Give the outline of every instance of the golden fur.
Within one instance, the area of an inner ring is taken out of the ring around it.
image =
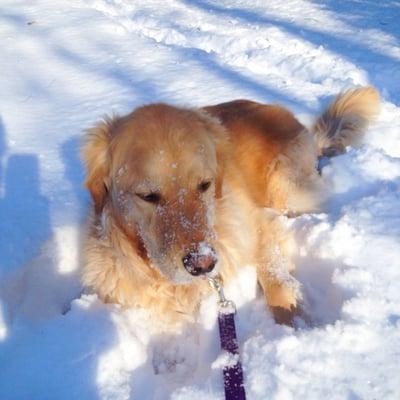
[[[140,107],[127,116],[107,119],[88,132],[82,153],[87,167],[86,184],[92,196],[94,205],[85,244],[85,263],[82,277],[84,285],[95,291],[104,301],[150,309],[156,316],[171,322],[193,317],[200,301],[210,290],[205,279],[191,276],[183,267],[182,259],[193,246],[206,243],[214,248],[218,257],[216,270],[225,282],[231,279],[244,264],[256,265],[258,279],[270,307],[274,310],[295,310],[301,295],[300,286],[290,273],[294,268],[290,255],[293,244],[290,235],[282,226],[279,214],[304,212],[318,209],[324,189],[316,168],[318,155],[339,151],[356,140],[377,111],[379,100],[377,92],[370,87],[351,90],[338,96],[310,131],[301,125],[289,111],[277,105],[265,105],[245,100],[240,100],[195,110],[157,104]],[[210,187],[204,190],[205,183],[210,182]]]

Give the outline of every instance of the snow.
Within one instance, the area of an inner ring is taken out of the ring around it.
[[[295,231],[298,248],[296,276],[303,285],[305,308],[311,322],[296,329],[275,324],[256,285],[255,270],[249,265],[224,293],[237,305],[236,322],[248,399],[399,399],[398,361],[400,357],[400,212],[400,88],[399,1],[341,1],[181,0],[70,0],[3,0],[0,15],[0,34],[2,41],[0,115],[0,399],[223,399],[222,372],[216,367],[221,359],[216,322],[217,309],[215,296],[203,301],[198,322],[177,333],[159,334],[157,323],[143,311],[102,304],[95,295],[81,293],[78,275],[82,226],[88,209],[88,195],[82,187],[84,176],[78,149],[84,131],[107,113],[125,113],[142,104],[163,101],[192,107],[240,98],[282,103],[294,111],[301,121],[308,124],[338,91],[356,85],[374,84],[383,95],[382,111],[363,145],[329,161],[321,173],[333,193],[324,213],[302,216],[287,221]]]
[[[238,364],[239,360],[240,359],[239,354],[234,354],[226,351],[222,351],[218,358],[212,363],[212,368],[215,369],[222,369],[226,367],[230,368],[234,367]]]

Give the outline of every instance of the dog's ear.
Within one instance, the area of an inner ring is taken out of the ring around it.
[[[216,144],[217,166],[217,174],[215,184],[215,195],[217,199],[222,198],[222,191],[224,176],[226,171],[226,167],[227,161],[230,156],[231,152],[231,143],[229,139],[228,135],[224,128],[220,124],[220,131],[217,140]]]
[[[215,198],[221,198],[222,196],[223,177],[224,177],[226,161],[229,153],[231,144],[229,138],[229,136],[222,124],[218,119],[214,117],[209,114],[204,109],[200,111],[200,115],[207,130],[212,133],[212,137],[216,147],[217,167],[215,183]]]
[[[225,163],[225,159],[223,153],[218,151],[218,145],[217,147],[217,159],[218,165],[217,170],[217,174],[215,182],[215,197],[218,199],[222,197],[222,190],[224,171]]]
[[[85,185],[90,192],[93,199],[96,213],[101,213],[109,190],[109,174],[110,164],[109,147],[113,131],[118,123],[118,117],[105,117],[103,121],[87,131],[83,145],[81,150],[81,154],[86,166],[87,171]]]

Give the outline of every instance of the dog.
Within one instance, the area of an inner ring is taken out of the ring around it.
[[[268,105],[246,100],[241,100],[195,109],[162,104],[145,105],[124,116],[107,117],[87,132],[82,152],[87,171],[86,184],[93,201],[84,247],[83,284],[98,294],[103,301],[117,303],[127,307],[143,307],[159,319],[171,324],[193,319],[201,301],[211,290],[204,276],[217,275],[226,283],[236,276],[242,265],[255,265],[259,283],[276,320],[291,320],[298,311],[302,296],[300,284],[292,275],[294,268],[292,257],[294,246],[291,233],[284,226],[281,216],[318,211],[325,198],[326,189],[316,167],[319,157],[336,155],[357,142],[378,112],[379,95],[373,87],[350,89],[338,95],[310,129],[303,126],[290,111],[278,105]]]

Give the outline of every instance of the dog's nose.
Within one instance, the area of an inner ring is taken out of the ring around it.
[[[199,276],[211,272],[214,268],[216,264],[217,260],[216,252],[211,246],[201,245],[196,248],[183,257],[182,261],[184,266],[188,272],[194,276]]]

